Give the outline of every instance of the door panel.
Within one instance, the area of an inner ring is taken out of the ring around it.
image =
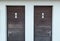
[[[35,32],[34,37],[34,41],[52,41],[52,6],[34,6],[34,34]]]
[[[8,31],[7,29],[8,33],[7,41],[25,41],[25,6],[7,6],[7,27]]]

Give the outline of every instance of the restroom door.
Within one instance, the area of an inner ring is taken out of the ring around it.
[[[52,6],[34,6],[34,41],[52,41]]]
[[[25,41],[25,6],[7,6],[7,41]]]

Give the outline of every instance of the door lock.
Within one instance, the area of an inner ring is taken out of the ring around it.
[[[44,17],[44,13],[42,13],[42,20]]]

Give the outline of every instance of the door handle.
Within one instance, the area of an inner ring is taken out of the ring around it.
[[[11,36],[9,35],[13,33],[11,32],[10,30],[8,33],[8,36]]]

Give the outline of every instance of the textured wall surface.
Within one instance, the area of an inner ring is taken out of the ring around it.
[[[0,0],[1,1],[60,1],[60,0]]]
[[[50,2],[45,1],[43,2],[44,1],[40,2],[42,1],[31,2],[27,2],[21,1],[23,2],[19,1],[15,1],[7,2],[1,2],[0,0],[0,41],[7,41],[7,19],[6,21],[7,16],[6,13],[7,15],[6,10],[6,5],[15,5],[16,6],[17,5],[22,6],[20,5],[25,5],[25,41],[34,41],[34,5],[44,6],[48,5],[48,6],[52,5],[53,6],[52,10],[53,8],[52,13],[52,41],[60,41],[60,2],[55,1],[57,2],[53,1],[55,2],[51,1],[53,2],[48,1]]]

